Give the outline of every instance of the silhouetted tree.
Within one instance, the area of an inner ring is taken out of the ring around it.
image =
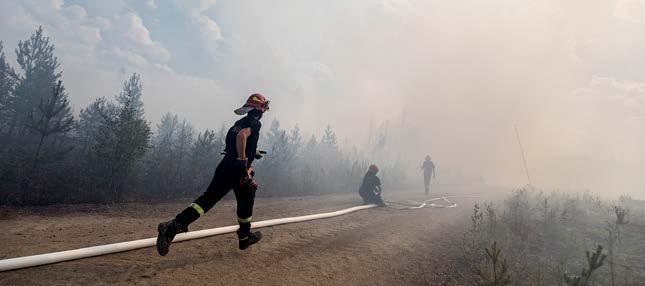
[[[107,167],[110,187],[116,201],[122,199],[124,185],[130,174],[131,169],[145,154],[147,150],[150,136],[150,127],[143,117],[143,104],[141,100],[142,90],[139,75],[135,73],[124,83],[123,90],[117,97],[117,115],[113,118],[108,118],[100,130],[95,151]]]
[[[153,141],[155,145],[157,150],[167,152],[171,150],[174,139],[176,135],[178,124],[179,124],[177,115],[167,112],[162,116],[161,121],[157,126],[157,131]]]
[[[172,188],[173,178],[176,162],[174,150],[174,145],[176,140],[179,121],[177,115],[168,112],[163,115],[159,124],[157,124],[157,131],[153,139],[153,148],[147,165],[149,185],[155,190],[150,190],[160,195],[167,192]]]
[[[266,143],[269,148],[271,155],[268,159],[274,163],[274,167],[279,167],[276,165],[282,165],[290,160],[291,156],[289,148],[289,138],[286,131],[280,128],[280,124],[278,120],[274,119],[268,132],[266,136]]]
[[[74,124],[74,119],[72,115],[67,96],[60,80],[53,89],[51,95],[42,99],[37,109],[29,114],[27,125],[28,129],[39,136],[39,142],[35,154],[35,160],[38,160],[45,139],[50,135],[66,133],[72,129]]]
[[[337,140],[335,133],[332,130],[330,125],[328,124],[320,141],[319,151],[321,156],[321,162],[324,174],[322,175],[329,175],[336,165],[337,161],[339,158]]]
[[[12,101],[12,117],[9,129],[9,133],[14,133],[19,136],[24,135],[24,131],[26,127],[29,115],[37,109],[41,99],[50,94],[52,86],[56,84],[62,73],[58,71],[59,65],[57,58],[54,55],[54,45],[50,43],[50,39],[44,35],[42,27],[39,27],[33,35],[28,39],[24,41],[20,41],[16,50],[17,57],[17,61],[23,72],[15,88],[14,97]]]
[[[186,155],[190,149],[190,145],[193,143],[194,137],[194,129],[192,125],[184,118],[179,126],[178,131],[176,143],[176,151],[177,155],[176,166],[176,172],[177,182],[180,187],[184,188],[183,183],[183,176],[182,163],[185,159]]]
[[[87,148],[97,144],[97,140],[101,127],[106,125],[109,120],[116,117],[117,112],[116,107],[112,102],[110,102],[103,97],[97,99],[84,109],[81,109],[77,126],[77,136],[83,144],[83,148],[84,153],[91,149]]]
[[[332,130],[330,125],[327,125],[327,126],[321,139],[321,144],[329,147],[335,149],[337,148],[337,139],[335,134]]]
[[[9,126],[9,122],[12,116],[11,108],[12,104],[12,98],[14,89],[17,82],[17,76],[15,72],[12,67],[8,64],[3,48],[3,44],[0,40],[0,134],[3,134]]]
[[[222,139],[223,134],[215,132],[211,130],[206,130],[203,132],[199,133],[192,147],[188,168],[190,176],[190,191],[201,191],[205,190],[212,176],[214,170],[221,157],[220,153],[223,148]],[[188,191],[188,189],[183,190]]]
[[[289,144],[291,148],[291,152],[295,155],[299,152],[302,147],[303,143],[303,139],[300,128],[297,124],[291,129],[289,136]]]

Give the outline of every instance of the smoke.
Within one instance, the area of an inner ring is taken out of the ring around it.
[[[89,37],[98,62],[65,73],[66,84],[81,108],[93,97],[115,94],[118,84],[95,91],[105,77],[111,82],[122,82],[118,68],[143,74],[146,115],[155,122],[165,111],[172,111],[192,121],[199,128],[218,128],[220,123],[234,120],[231,110],[252,92],[263,92],[273,103],[265,123],[277,117],[286,128],[298,124],[304,130],[319,134],[330,123],[344,148],[364,148],[378,126],[387,126],[389,147],[378,160],[400,160],[406,163],[413,179],[424,156],[430,153],[439,168],[482,178],[490,184],[508,186],[525,185],[526,181],[514,126],[519,129],[534,185],[550,189],[591,189],[607,195],[628,194],[645,197],[645,182],[640,179],[645,159],[645,60],[640,54],[645,48],[645,1],[518,1],[502,0],[480,1],[359,1],[224,1],[195,5],[157,2],[144,8],[103,9],[120,15],[100,15],[88,8],[83,25],[127,18],[136,20],[117,25],[94,26],[102,37]],[[58,45],[69,45],[73,31],[57,32],[56,22],[22,19],[23,23],[44,23],[46,31],[67,35],[54,41]],[[130,48],[120,45],[118,28],[127,31],[130,26],[140,32]],[[118,47],[132,60],[113,60]],[[138,56],[145,44],[154,48],[146,55]],[[63,52],[63,66],[74,57]],[[176,17],[187,17],[182,25]]]
[[[451,169],[501,185],[522,185],[527,183],[513,126],[520,130],[534,184],[540,187],[564,189],[590,189],[610,195],[625,193],[644,195],[645,184],[639,178],[645,157],[642,150],[645,106],[645,75],[633,67],[644,65],[637,51],[645,46],[642,34],[643,2],[585,1],[570,2],[552,1],[362,1],[349,3],[331,1],[323,4],[299,3],[222,4],[221,20],[233,27],[228,37],[230,46],[229,65],[238,67],[231,72],[231,88],[247,86],[249,80],[274,98],[274,115],[292,124],[298,122],[307,129],[320,129],[329,122],[350,145],[361,146],[368,138],[370,121],[376,125],[387,123],[397,144],[392,149],[414,168],[426,154],[432,154],[440,169]]]

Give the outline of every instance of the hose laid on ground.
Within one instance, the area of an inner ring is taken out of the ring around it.
[[[37,266],[90,257],[138,249],[156,245],[156,238],[136,240],[90,247],[64,251],[0,260],[0,272],[5,271]],[[372,204],[354,207],[332,212],[293,217],[266,220],[251,223],[253,228],[259,228],[291,223],[320,219],[330,218],[347,214],[357,211],[377,207]],[[238,225],[201,230],[178,234],[172,242],[176,242],[235,232],[238,228]]]
[[[452,208],[457,207],[457,204],[447,199],[450,198],[474,198],[480,196],[474,195],[456,195],[452,196],[446,196],[429,199],[422,202],[418,202],[410,200],[402,201],[386,201],[389,205],[389,206],[397,209],[406,210],[411,210],[423,208],[427,206],[434,208]],[[448,204],[442,204],[434,203],[438,201],[442,201]],[[400,205],[404,207],[398,207],[397,205]]]
[[[422,202],[410,201],[385,201],[394,208],[402,210],[411,210],[423,208],[427,206],[435,208],[452,208],[457,206],[457,204],[449,200],[445,197],[437,198],[427,200]],[[448,204],[441,204],[433,203],[436,201],[442,201]],[[401,205],[403,207],[398,207],[397,205]]]
[[[150,247],[156,245],[156,238],[150,238],[137,240],[83,248],[71,250],[36,255],[0,260],[0,272],[55,263],[72,260],[103,255]],[[362,210],[377,207],[373,204],[368,205],[363,205],[332,212],[293,217],[273,219],[262,221],[252,223],[252,228],[259,228],[291,223],[328,218],[339,216]],[[235,232],[238,228],[238,225],[201,230],[178,234],[172,242],[176,242]],[[426,206],[435,207],[455,207],[458,205],[446,199],[453,197],[469,197],[467,196],[446,196],[427,200],[422,203],[412,201],[413,205],[404,209],[419,209]],[[445,201],[450,204],[445,206],[432,203],[432,202],[441,200]],[[395,204],[406,204],[399,202],[391,202]]]

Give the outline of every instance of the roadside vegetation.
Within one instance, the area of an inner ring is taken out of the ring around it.
[[[604,200],[590,193],[574,194],[556,192],[548,193],[525,188],[513,191],[505,200],[475,205],[469,220],[463,227],[464,231],[462,242],[453,242],[456,249],[461,249],[457,265],[456,280],[463,283],[481,285],[639,285],[645,278],[645,201],[637,201],[623,195],[618,201]]]

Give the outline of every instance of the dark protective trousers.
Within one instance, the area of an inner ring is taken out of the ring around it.
[[[375,204],[379,204],[383,203],[381,196],[381,194],[374,191],[376,190],[372,189],[371,191],[363,190],[359,191],[359,194],[362,198],[364,203],[366,204],[370,204],[374,203]]]
[[[382,204],[383,202],[383,201],[380,194],[373,193],[370,195],[371,194],[361,195],[362,199],[363,197],[363,202],[366,204]]]
[[[431,175],[429,174],[424,174],[424,178],[425,192],[428,193],[431,180]]]
[[[213,178],[204,194],[199,197],[186,209],[176,216],[177,222],[187,225],[195,221],[202,215],[206,213],[233,188],[237,203],[237,212],[238,222],[240,226],[238,233],[239,237],[244,237],[249,234],[255,196],[255,191],[253,191],[240,187],[240,176],[235,164],[235,158],[227,158],[225,157],[216,168]]]

